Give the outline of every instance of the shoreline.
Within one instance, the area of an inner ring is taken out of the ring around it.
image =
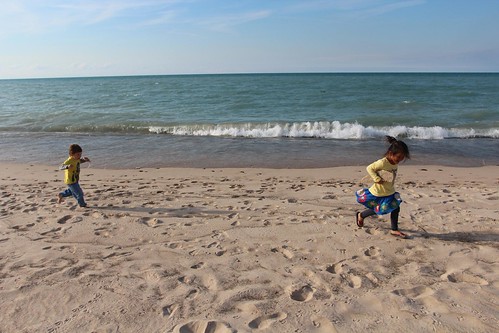
[[[84,155],[90,157],[94,168],[112,168],[116,169],[181,167],[230,168],[250,167],[255,168],[321,168],[356,165],[360,166],[367,165],[382,157],[387,147],[383,140],[332,140],[310,139],[285,139],[279,138],[269,139],[247,138],[195,137],[150,135],[140,136],[114,135],[68,135],[44,134],[36,135],[1,135],[0,150],[0,162],[35,164],[59,164],[67,158],[67,149],[71,143],[78,143],[83,149]],[[402,165],[438,165],[467,167],[486,165],[499,165],[499,153],[497,139],[451,139],[447,140],[406,140],[413,158]]]
[[[137,173],[150,172],[154,174],[165,172],[170,172],[170,175],[180,177],[182,173],[196,174],[196,176],[200,176],[205,172],[223,172],[234,173],[247,171],[251,173],[257,173],[261,174],[264,172],[274,176],[279,175],[281,171],[294,176],[307,176],[328,177],[326,172],[331,172],[329,176],[333,179],[339,175],[344,178],[349,178],[358,173],[363,173],[367,176],[366,169],[367,165],[351,165],[316,167],[259,167],[255,166],[233,167],[211,167],[207,166],[199,167],[169,167],[169,166],[121,168],[105,167],[94,167],[92,162],[81,164],[80,182],[86,182],[85,175],[97,173],[106,175],[117,174],[121,176],[128,173]],[[466,178],[471,175],[480,179],[499,183],[499,177],[495,173],[499,169],[499,165],[455,166],[451,166],[440,164],[428,164],[410,163],[403,162],[399,164],[396,186],[401,181],[401,177],[406,177],[411,181],[415,180],[413,174],[420,176],[426,176],[420,180],[436,180],[433,172],[441,173],[452,172],[451,177],[462,177]],[[63,171],[59,170],[59,165],[12,162],[4,162],[0,161],[0,169],[7,171],[16,173],[21,169],[29,170],[28,178],[36,178],[36,170],[38,169],[44,172],[56,172],[60,177],[61,184],[65,186],[63,182]],[[362,180],[361,176],[357,181]],[[355,182],[357,179],[350,179]],[[443,180],[447,180],[445,176]]]
[[[0,258],[0,309],[5,318],[0,324],[0,331],[140,331],[205,332],[209,326],[211,332],[289,332],[300,329],[312,333],[382,331],[495,332],[499,326],[496,301],[499,297],[499,218],[499,166],[453,167],[438,165],[400,165],[396,185],[403,198],[399,227],[412,237],[406,241],[389,235],[389,217],[367,218],[363,229],[355,226],[355,212],[364,208],[355,201],[354,191],[361,187],[366,165],[299,169],[239,168],[154,168],[100,169],[82,164],[80,180],[89,208],[79,208],[72,197],[57,205],[57,193],[65,188],[62,171],[51,165],[0,162],[0,250],[3,254]]]

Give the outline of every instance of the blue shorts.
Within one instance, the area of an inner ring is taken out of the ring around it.
[[[370,193],[369,189],[361,189],[356,192],[357,202],[374,211],[376,214],[381,215],[389,213],[398,208],[402,202],[402,200],[399,193],[397,192],[389,196],[381,197],[377,197]]]

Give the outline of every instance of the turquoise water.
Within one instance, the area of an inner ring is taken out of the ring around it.
[[[413,163],[424,163],[458,165],[499,164],[499,74],[273,74],[205,75],[83,78],[16,80],[0,80],[0,161],[51,163],[65,157],[68,144],[80,142],[89,156],[94,156],[95,164],[106,167],[172,166],[235,166],[310,167],[363,164],[383,153],[386,147],[381,139],[386,135],[396,136],[408,142],[413,149]]]

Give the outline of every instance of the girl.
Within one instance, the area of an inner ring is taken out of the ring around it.
[[[387,135],[386,139],[390,145],[383,158],[376,161],[367,167],[367,171],[375,183],[368,189],[362,189],[356,192],[357,201],[368,208],[362,212],[356,212],[356,223],[359,228],[363,227],[365,218],[376,214],[381,215],[390,213],[391,223],[391,234],[398,237],[407,238],[407,235],[398,230],[398,219],[400,210],[399,206],[402,201],[399,193],[395,191],[394,184],[397,172],[398,164],[404,160],[410,158],[409,149],[405,143]]]

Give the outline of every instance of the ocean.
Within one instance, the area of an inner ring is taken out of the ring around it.
[[[312,168],[336,166],[365,165],[382,156],[386,150],[385,135],[395,136],[408,144],[412,157],[407,164],[432,164],[455,166],[499,165],[499,73],[325,73],[321,74],[238,74],[68,78],[0,80],[0,162],[58,165],[66,158],[69,145],[76,142],[83,147],[84,155],[90,157],[92,167],[107,168],[178,167],[235,167]]]

